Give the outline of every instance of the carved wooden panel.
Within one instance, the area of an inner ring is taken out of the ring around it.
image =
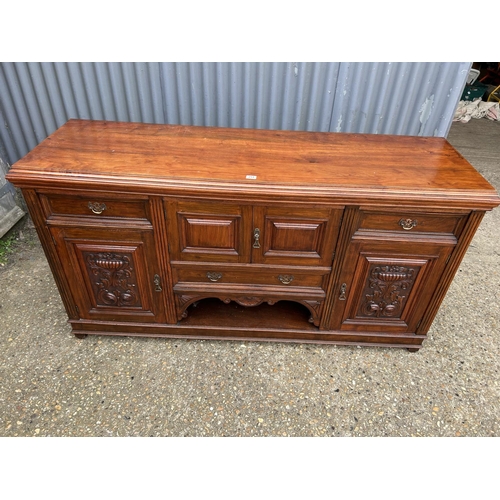
[[[132,307],[142,307],[138,288],[133,253],[115,252],[95,252],[82,251],[83,261],[87,270],[87,275],[89,279],[97,306]]]
[[[407,333],[416,331],[418,322],[431,298],[430,292],[439,280],[453,246],[421,242],[417,245],[411,242],[372,241],[354,240],[351,244],[338,281],[332,291],[335,301],[330,325],[343,330],[368,331],[385,331],[395,333]]]
[[[386,328],[407,331],[412,319],[412,310],[417,303],[416,299],[419,291],[418,285],[426,275],[438,257],[437,255],[430,255],[424,258],[386,254],[387,255],[379,255],[362,252],[359,257],[354,282],[350,285],[352,289],[348,295],[344,322],[343,327],[348,328],[369,324],[385,325]]]
[[[126,315],[136,313],[149,315],[154,313],[150,297],[153,289],[154,276],[151,277],[151,284],[149,283],[143,244],[127,244],[117,245],[116,242],[104,244],[94,242],[90,243],[75,241],[70,243],[78,260],[90,303],[88,308],[90,316],[114,314],[119,311]]]
[[[159,268],[155,253],[152,231],[139,231],[127,229],[109,229],[61,227],[52,227],[62,264],[73,285],[74,298],[81,318],[121,321],[143,321],[150,322],[164,319],[162,296],[163,291]]]
[[[365,282],[365,286],[361,294],[361,298],[356,317],[381,318],[400,319],[421,266],[416,266],[409,267],[398,265],[381,265],[377,263],[372,263],[369,268]]]

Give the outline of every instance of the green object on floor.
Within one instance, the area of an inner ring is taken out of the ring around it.
[[[466,85],[462,94],[461,99],[467,101],[472,101],[477,99],[481,99],[486,92],[488,87],[485,85],[480,83],[476,83],[473,85]]]

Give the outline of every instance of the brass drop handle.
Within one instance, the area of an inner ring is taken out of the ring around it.
[[[161,282],[160,276],[157,274],[154,275],[154,279],[153,281],[155,285],[155,290],[156,292],[160,292],[162,291]]]
[[[105,203],[88,201],[88,207],[92,212],[96,214],[100,214],[104,211],[106,210],[106,205]]]
[[[417,226],[418,222],[417,220],[413,220],[409,218],[406,219],[402,218],[401,218],[398,223],[404,230],[410,230],[415,227]]]
[[[259,228],[255,228],[253,234],[254,239],[253,248],[260,248],[260,230]]]
[[[286,285],[290,284],[294,279],[294,276],[292,275],[279,275],[278,278],[278,280],[282,283]]]
[[[216,282],[222,278],[222,273],[214,272],[207,272],[207,274],[206,275],[209,280],[213,282]]]
[[[348,284],[344,283],[341,285],[340,292],[339,300],[346,300],[346,291],[347,285]]]

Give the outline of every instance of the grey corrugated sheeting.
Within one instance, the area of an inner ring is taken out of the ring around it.
[[[333,100],[339,63],[271,63],[162,63],[160,67],[164,101],[165,123],[176,123],[211,126],[300,130],[329,130]]]
[[[455,109],[463,89],[471,64],[467,63],[343,63],[340,68],[330,127],[330,131],[408,135],[434,136],[447,137]]]
[[[470,67],[470,63],[173,63],[21,63],[0,63],[0,121],[0,135],[10,162],[15,162],[70,118],[95,119],[211,126],[435,136],[446,136]]]

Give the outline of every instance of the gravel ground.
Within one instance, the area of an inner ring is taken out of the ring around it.
[[[401,349],[341,347],[303,344],[95,337],[78,340],[71,334],[61,300],[31,222],[26,218],[11,232],[18,237],[8,263],[0,268],[0,436],[499,436],[500,297],[499,254],[500,212],[500,208],[487,214],[435,320],[422,350],[414,354]],[[500,190],[500,124],[484,119],[453,125],[448,139],[486,178]]]

